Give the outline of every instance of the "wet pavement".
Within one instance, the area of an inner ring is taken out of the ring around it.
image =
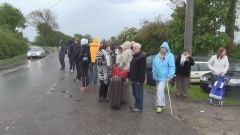
[[[129,108],[129,104],[122,105],[120,110],[110,108],[109,103],[104,102],[98,103],[98,88],[99,84],[90,84],[89,91],[87,92],[81,92],[79,89],[81,83],[72,82],[76,74],[58,70],[60,65],[56,53],[52,53],[42,59],[33,59],[28,61],[27,63],[6,69],[0,71],[0,134],[3,135],[121,135],[154,135],[158,134],[163,135],[190,135],[197,134],[195,129],[171,116],[169,109],[167,107],[166,111],[160,114],[156,114],[154,110],[153,99],[153,95],[145,92],[144,99],[144,108],[143,112],[131,112]],[[67,57],[65,57],[66,67],[69,67]],[[130,97],[132,104],[133,102],[132,95],[131,93]]]

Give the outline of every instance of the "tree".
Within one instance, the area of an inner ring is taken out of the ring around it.
[[[20,10],[7,3],[4,3],[0,5],[0,26],[4,29],[8,29],[14,32],[15,32],[16,28],[23,28],[23,30],[26,26],[25,24],[26,22],[25,17],[23,15]]]
[[[143,45],[142,48],[144,51],[148,51],[153,52],[159,51],[160,46],[164,41],[168,41],[169,37],[169,33],[167,27],[167,22],[162,20],[160,16],[157,16],[154,21],[151,21],[147,19],[143,19],[140,24],[141,24],[141,28],[139,29],[137,37],[138,37],[139,42]]]
[[[227,51],[230,56],[232,51],[233,51],[234,43],[234,33],[236,29],[235,22],[236,24],[237,8],[237,4],[238,0],[228,0],[228,7],[227,16],[226,23],[225,32],[230,38],[230,42],[227,47]]]
[[[118,36],[119,41],[122,43],[126,41],[137,41],[138,37],[137,36],[137,32],[138,32],[137,28],[133,27],[129,28],[125,27],[124,30],[122,30]]]
[[[229,38],[225,33],[225,32],[220,31],[220,29],[225,23],[226,17],[225,13],[227,12],[227,6],[224,0],[214,1],[216,0],[195,0],[194,24],[193,49],[193,54],[196,55],[207,55],[214,52],[217,48],[226,46],[229,42]],[[171,33],[172,37],[170,42],[173,44],[177,44],[177,47],[182,50],[184,42],[183,43],[184,24],[185,12],[186,5],[184,4],[179,4],[181,5],[177,5],[172,16],[173,19],[169,21],[169,26]]]
[[[29,13],[27,17],[28,19],[28,23],[35,27],[38,32],[38,34],[42,36],[44,39],[44,45],[48,45],[48,37],[52,31],[53,30],[55,30],[59,28],[57,21],[56,23],[57,16],[52,12],[48,9],[43,9],[41,10],[36,10]]]

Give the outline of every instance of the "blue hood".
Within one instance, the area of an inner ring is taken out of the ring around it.
[[[168,51],[168,53],[171,52],[171,51],[167,42],[163,42],[163,44],[159,47],[162,48],[166,48]]]

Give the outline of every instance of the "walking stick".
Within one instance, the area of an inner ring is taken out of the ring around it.
[[[172,117],[173,115],[172,108],[170,95],[168,83],[167,81],[167,87],[169,100],[171,112]]]

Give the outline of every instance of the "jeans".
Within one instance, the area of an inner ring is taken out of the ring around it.
[[[141,83],[132,83],[132,89],[135,100],[135,107],[140,110],[144,109],[143,108],[143,84]]]
[[[59,60],[61,65],[61,69],[63,69],[64,71],[65,67],[65,63],[64,58],[66,57],[62,56],[59,56]]]
[[[80,65],[78,61],[76,60],[75,62],[77,73],[76,79],[81,80],[81,74]]]
[[[90,63],[89,66],[88,75],[89,73],[89,81],[91,84],[92,80],[95,84],[97,81],[98,75],[97,64],[95,63]]]
[[[75,63],[73,58],[71,57],[73,56],[69,56],[69,58],[70,70],[74,70],[75,68]]]

